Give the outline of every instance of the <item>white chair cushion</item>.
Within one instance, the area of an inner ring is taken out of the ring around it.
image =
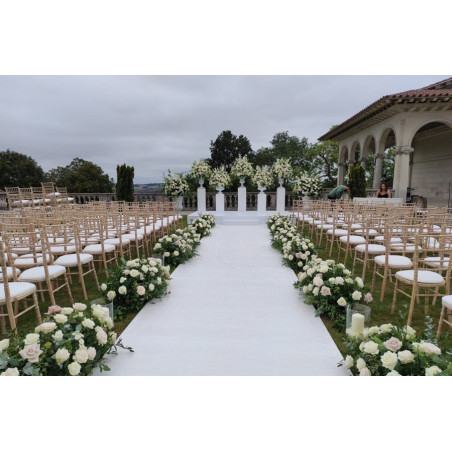
[[[357,229],[353,231],[355,232],[353,233],[362,234],[367,234],[367,230],[365,229]],[[374,229],[369,229],[368,233],[370,234],[368,235],[377,235],[378,233],[378,231]]]
[[[144,235],[148,235],[152,234],[153,230],[152,226],[142,226],[138,231],[139,233]]]
[[[104,244],[112,244],[117,246],[118,245],[122,242],[122,245],[126,245],[130,244],[130,239],[126,238],[124,238],[124,234],[122,237],[121,235],[121,242],[119,238],[108,239],[104,241]]]
[[[14,274],[13,267],[6,267],[7,275],[8,280],[12,278],[13,278]],[[0,281],[3,281],[3,272],[1,268],[0,269]],[[21,272],[19,269],[16,269],[16,276],[19,276]]]
[[[415,248],[416,249],[414,244],[393,244],[395,245],[391,245],[391,249],[392,249],[399,252],[405,251],[406,252],[415,252]],[[422,250],[421,246],[417,249]]]
[[[35,292],[36,292],[36,287],[34,284],[25,282],[11,282],[7,285],[9,285],[10,296],[12,300],[19,299],[23,298]],[[0,283],[0,302],[6,302],[5,290],[4,285]]]
[[[77,259],[77,255],[75,254],[70,254],[68,255],[64,255],[55,260],[55,265],[60,265],[66,267],[74,267],[78,265]],[[82,253],[78,256],[80,256],[80,263],[85,264],[93,260],[93,255],[84,253]]]
[[[76,251],[76,247],[72,245],[62,246],[54,245],[56,246],[50,246],[50,249],[51,253],[59,255],[60,254],[66,254],[73,253]]]
[[[347,236],[341,236],[339,239],[340,241],[344,243],[357,244],[366,243],[366,239],[363,237],[362,236],[350,235],[349,237]]]
[[[367,251],[369,254],[373,254],[384,253],[386,250],[385,246],[376,244],[368,244],[367,247]],[[366,250],[366,244],[361,244],[354,248],[358,251],[365,252]]]
[[[24,271],[19,277],[19,281],[27,281],[31,282],[44,281],[45,279],[45,271],[44,267],[34,267]],[[48,271],[49,275],[52,279],[62,275],[66,273],[65,267],[58,265],[48,265]]]
[[[418,282],[426,284],[440,284],[444,283],[444,278],[438,273],[426,270],[418,270]],[[404,270],[396,272],[396,275],[402,278],[410,281],[414,281],[414,270]]]
[[[89,245],[84,248],[82,252],[94,255],[102,254],[102,245],[100,244],[92,244],[94,245]],[[112,252],[116,249],[115,245],[111,244],[104,244],[104,251],[107,253]]]
[[[374,237],[374,240],[378,242],[385,242],[386,239],[385,238],[383,235],[378,235]],[[390,240],[391,243],[401,243],[402,241],[403,240],[399,237],[392,237]]]
[[[341,229],[335,229],[334,232],[331,228],[330,230],[327,230],[327,233],[332,235],[339,236],[348,235],[348,231]]]
[[[324,224],[322,225],[320,224],[316,226],[318,227],[316,228],[320,229],[324,229],[326,230],[334,228],[334,225],[330,224]]]
[[[131,241],[135,241],[135,234],[123,234],[122,237],[124,239],[130,239]],[[143,240],[143,235],[138,233],[137,234],[137,239],[139,240]]]
[[[442,257],[444,258],[438,257],[428,257],[423,259],[427,266],[428,265],[432,267],[439,268],[441,265],[441,268],[446,269],[447,269],[449,264],[450,258],[448,257]]]
[[[80,240],[81,245],[84,246],[88,245],[89,244],[98,243],[99,241],[99,239],[95,237],[81,237]],[[72,239],[68,242],[71,244],[75,244],[75,239]]]
[[[350,228],[353,230],[362,229],[363,225],[362,227],[362,224],[351,224]]]
[[[452,309],[452,295],[449,295],[442,297],[442,305],[449,309]]]
[[[25,268],[34,266],[41,265],[43,264],[43,260],[42,253],[38,253],[36,258],[36,262],[33,256],[34,255],[29,254],[22,256],[14,260],[14,265],[17,267]],[[47,255],[47,261],[51,261],[54,257],[48,254]]]
[[[393,255],[389,255],[388,258],[388,266],[392,268],[412,268],[413,264],[412,260],[407,257],[403,256]],[[377,264],[382,265],[384,266],[386,261],[385,260],[385,255],[379,255],[374,258],[374,260]]]

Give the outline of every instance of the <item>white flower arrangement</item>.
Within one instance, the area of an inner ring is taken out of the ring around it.
[[[267,166],[261,166],[263,167],[257,166],[259,167],[256,167],[255,173],[253,177],[253,182],[258,186],[265,187],[267,188],[273,185],[274,181],[274,175],[271,169]]]
[[[212,171],[211,167],[209,165],[205,159],[202,159],[198,161],[200,162],[193,162],[192,167],[190,173],[193,177],[197,179],[201,178],[208,179]]]
[[[235,176],[240,178],[245,177],[252,177],[254,173],[254,170],[252,165],[249,161],[246,155],[242,157],[238,157],[234,162],[231,168],[231,174],[235,175]]]
[[[272,170],[275,175],[279,178],[288,179],[292,177],[293,171],[292,166],[289,159],[284,158],[280,158],[275,161],[275,162],[272,167]]]
[[[224,168],[217,168],[213,170],[209,180],[210,184],[211,185],[217,187],[221,186],[226,187],[230,184],[230,177],[229,175]]]
[[[188,193],[189,187],[187,182],[182,174],[178,173],[172,174],[169,171],[168,175],[164,176],[164,192],[167,196],[176,197],[182,196]]]
[[[301,195],[302,196],[308,196],[312,198],[317,198],[320,194],[322,188],[320,178],[316,175],[310,176],[306,173],[302,173],[300,176],[296,177],[294,185],[293,192]]]

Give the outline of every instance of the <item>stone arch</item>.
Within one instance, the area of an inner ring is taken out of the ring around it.
[[[349,147],[348,157],[347,162],[348,160],[348,164],[356,162],[356,152],[359,151],[360,151],[360,144],[358,140],[356,140],[356,142],[355,140],[350,148]]]
[[[411,147],[415,138],[418,133],[426,132],[435,128],[441,127],[441,125],[446,126],[452,130],[452,117],[451,119],[440,117],[432,117],[422,121],[417,124],[413,124],[410,136],[408,142]]]

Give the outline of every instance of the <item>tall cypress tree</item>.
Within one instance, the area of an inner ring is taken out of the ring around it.
[[[117,172],[116,195],[116,200],[119,201],[133,202],[134,190],[133,186],[134,172],[134,167],[124,164],[122,165],[117,165]]]
[[[350,195],[351,198],[358,197],[367,197],[366,188],[366,180],[365,171],[363,167],[359,164],[355,164],[350,166],[349,173]]]

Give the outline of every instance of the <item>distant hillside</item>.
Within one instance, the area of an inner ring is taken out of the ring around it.
[[[151,183],[147,184],[134,184],[134,192],[137,193],[161,193],[161,188],[163,184],[161,183]]]

